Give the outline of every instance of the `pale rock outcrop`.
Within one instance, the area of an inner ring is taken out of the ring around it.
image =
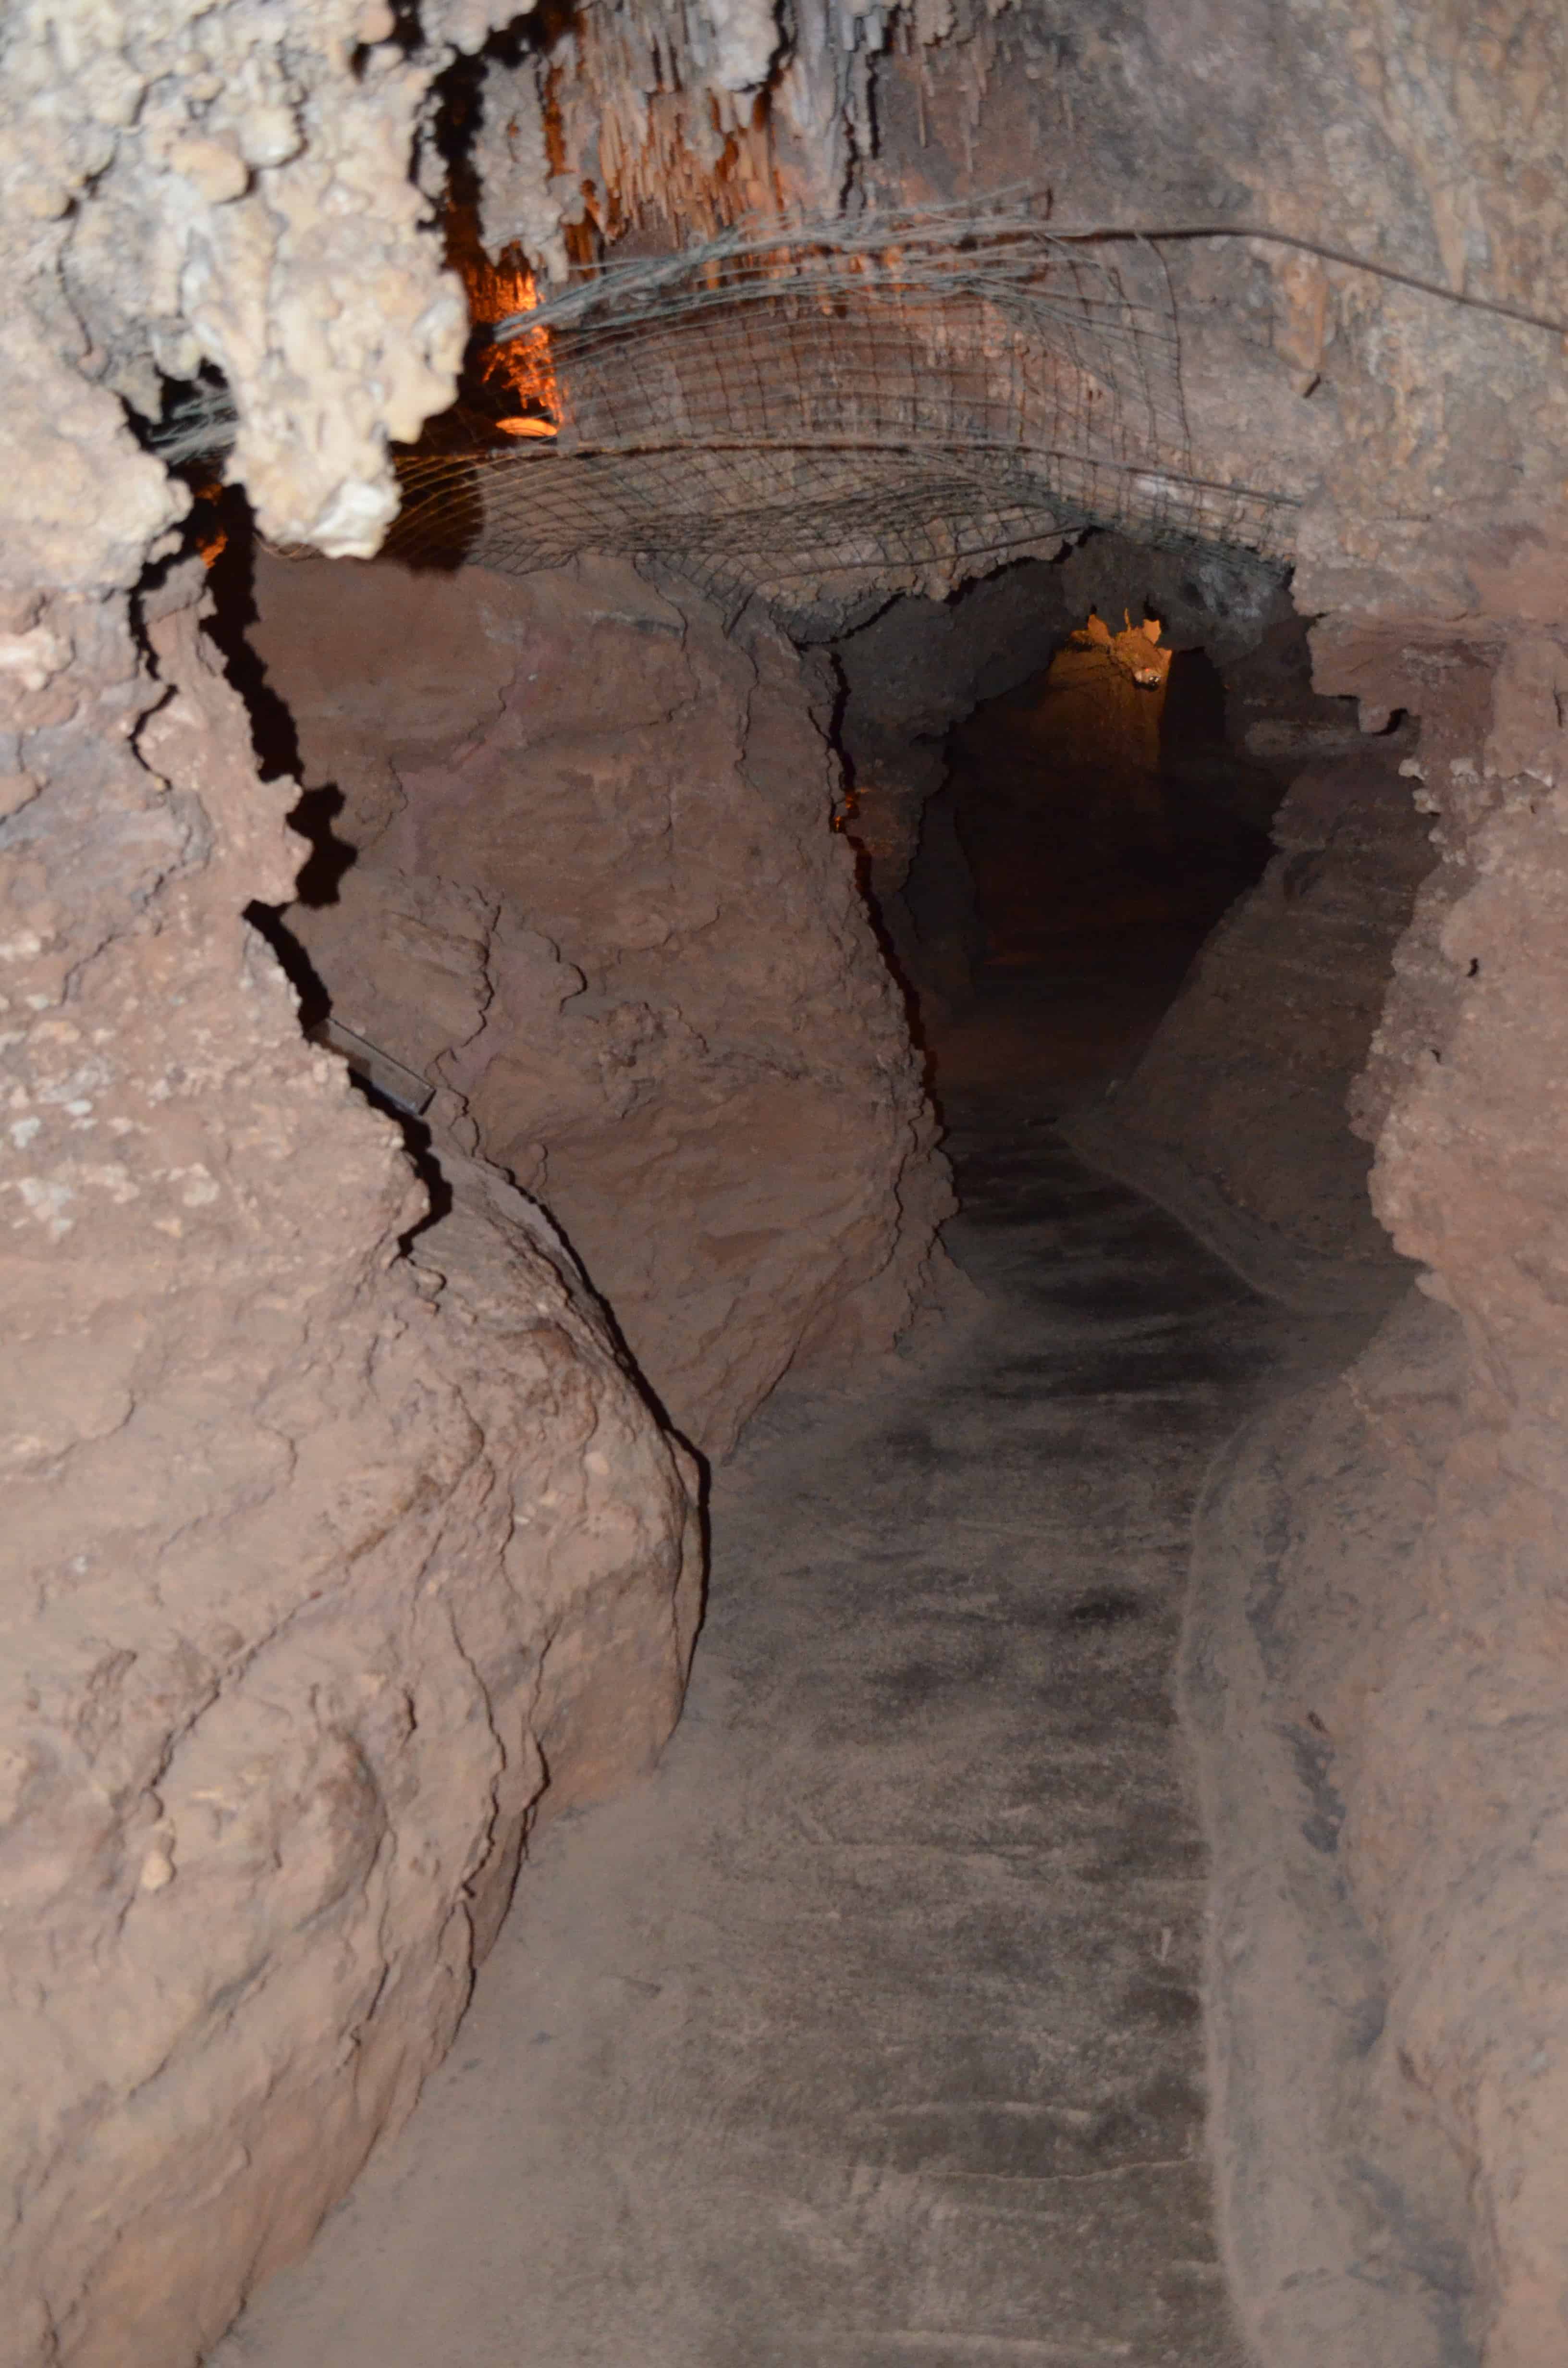
[[[259,554],[254,643],[298,731],[309,781],[337,786],[347,802],[333,833],[358,851],[329,903],[292,905],[286,919],[328,988],[335,1017],[441,1089],[428,1115],[437,1135],[501,1165],[561,1223],[660,1402],[696,1445],[721,1454],[787,1366],[828,1368],[894,1338],[926,1287],[935,1226],[951,1200],[899,1003],[858,902],[848,848],[830,828],[835,773],[799,657],[766,626],[739,642],[699,593],[608,559],[527,578],[284,562]]]
[[[134,573],[148,538],[186,507],[183,492],[134,447],[113,395],[156,417],[162,375],[188,381],[207,363],[224,372],[239,417],[232,473],[245,482],[269,530],[335,551],[371,552],[398,505],[386,443],[413,436],[448,400],[467,333],[466,305],[409,170],[420,112],[433,75],[456,51],[484,40],[490,12],[471,5],[427,13],[432,47],[410,61],[383,0],[336,0],[311,7],[170,0],[128,11],[100,0],[64,12],[40,5],[12,10],[0,38],[8,120],[4,175],[11,207],[13,268],[35,276],[41,300],[6,340],[6,417],[37,419],[38,445],[13,497],[26,531],[7,534],[6,575],[23,586],[96,580],[101,552],[116,579]],[[40,406],[45,371],[56,400]]]

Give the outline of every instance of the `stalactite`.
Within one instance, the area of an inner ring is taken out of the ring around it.
[[[666,16],[645,0],[588,0],[573,31],[514,66],[493,63],[487,76],[478,165],[484,189],[484,240],[494,254],[516,241],[537,269],[560,282],[570,268],[564,229],[589,217],[606,240],[656,225],[676,243],[704,238],[752,213],[820,211],[841,202],[857,172],[873,154],[872,61],[896,40],[923,52],[942,42],[962,49],[969,80],[968,132],[971,141],[995,57],[995,17],[1012,0],[914,0],[910,7],[885,8],[878,0],[795,0],[785,29],[760,0],[721,12],[708,0]]]

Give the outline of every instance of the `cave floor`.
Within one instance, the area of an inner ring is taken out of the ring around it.
[[[1185,1790],[1171,1691],[1192,1502],[1210,1455],[1267,1381],[1315,1366],[1335,1345],[1257,1299],[1159,1212],[1078,1167],[1051,1133],[1050,1079],[1005,1092],[979,1064],[947,1101],[966,1201],[949,1244],[980,1295],[939,1341],[889,1359],[857,1394],[778,1393],[712,1488],[712,1593],[686,1715],[653,1780],[627,1799],[556,1821],[540,1837],[453,2054],[305,2261],[271,2283],[211,2361],[233,2368],[1003,2368],[1003,2363],[1236,2368],[1205,2168],[1199,1975],[1205,1855]]]

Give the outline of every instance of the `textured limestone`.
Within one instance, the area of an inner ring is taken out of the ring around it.
[[[765,628],[740,643],[699,594],[607,559],[527,579],[280,562],[260,554],[255,643],[299,732],[309,780],[338,785],[347,803],[334,833],[358,851],[331,903],[287,916],[347,1023],[442,1089],[429,1114],[439,1138],[480,1149],[550,1207],[606,1299],[640,1367],[679,1429],[710,1452],[725,1452],[749,1413],[791,1362],[832,1363],[893,1339],[925,1286],[934,1226],[951,1201],[899,1002],[857,897],[849,849],[829,826],[835,775],[798,657]]]
[[[1359,1107],[1359,1123],[1377,1130],[1372,1201],[1400,1248],[1430,1268],[1425,1287],[1460,1316],[1466,1349],[1459,1420],[1437,1471],[1432,1514],[1402,1578],[1411,1626],[1346,1768],[1346,1846],[1357,1899],[1391,1963],[1390,2025],[1415,2089],[1460,2148],[1472,2178],[1472,2234],[1487,2368],[1522,2368],[1560,2350],[1564,2313],[1561,2248],[1568,1909],[1561,1848],[1568,1771],[1560,1603],[1568,1475],[1562,1442],[1568,1401],[1568,1329],[1564,1326],[1563,1074],[1568,994],[1562,954],[1568,860],[1562,803],[1568,774],[1568,655],[1559,630],[1508,633],[1320,632],[1319,678],[1373,707],[1421,709],[1418,786],[1442,854],[1403,947]]]
[[[488,29],[483,7],[426,11],[432,47],[410,61],[382,0],[332,0],[325,7],[165,0],[130,12],[97,0],[64,12],[40,5],[9,12],[3,37],[7,126],[3,168],[11,206],[13,264],[40,292],[6,343],[6,417],[39,421],[25,489],[13,485],[6,577],[24,586],[133,575],[148,538],[185,503],[131,441],[115,395],[156,416],[162,374],[189,380],[205,362],[226,375],[241,423],[231,472],[247,484],[268,530],[338,552],[371,552],[397,507],[386,441],[410,436],[447,402],[468,329],[460,283],[444,269],[427,204],[408,175],[417,121],[434,71]],[[47,373],[55,400],[39,403]]]
[[[864,168],[869,187],[905,204],[1029,181],[1050,187],[1053,223],[1257,223],[1470,293],[1568,316],[1557,263],[1568,214],[1558,139],[1568,104],[1568,58],[1556,13],[1517,0],[1309,0],[1283,10],[1271,0],[1116,0],[1089,17],[1070,0],[1037,0],[996,15],[971,43],[897,46],[877,69],[878,154]],[[1568,438],[1568,401],[1552,332],[1514,324],[1286,246],[1227,238],[1161,245],[1182,326],[1182,383],[1196,474],[1296,496],[1297,598],[1307,615],[1339,609],[1393,617],[1528,613],[1512,564],[1526,558],[1539,586],[1561,577],[1568,526],[1561,456]]]
[[[1199,1608],[1189,1692],[1206,1743],[1221,1886],[1213,1965],[1220,2138],[1234,2271],[1261,2360],[1282,2368],[1335,2358],[1529,2368],[1561,2352],[1564,2305],[1561,2251],[1568,1902],[1561,1868],[1568,1766],[1561,1543],[1567,1530],[1562,1091],[1568,987],[1561,955],[1568,882],[1562,814],[1568,654],[1557,634],[1476,622],[1470,628],[1323,625],[1314,637],[1319,683],[1377,721],[1402,709],[1422,717],[1418,751],[1401,765],[1439,856],[1418,894],[1352,1109],[1374,1150],[1371,1203],[1436,1306],[1406,1306],[1340,1384],[1267,1424],[1210,1494],[1210,1532],[1229,1533],[1236,1584],[1213,1618]],[[1303,2124],[1301,2094],[1325,2100]]]
[[[710,0],[673,13],[654,0],[586,0],[562,40],[552,26],[519,57],[494,57],[487,66],[478,165],[486,185],[484,236],[493,252],[518,240],[536,267],[561,279],[567,270],[566,228],[587,221],[614,236],[629,225],[658,245],[775,209],[828,212],[840,201],[857,164],[875,147],[872,63],[893,36],[893,15],[875,0],[795,0],[786,17],[767,0]],[[955,0],[905,21],[925,43],[971,35],[987,20],[975,0]]]

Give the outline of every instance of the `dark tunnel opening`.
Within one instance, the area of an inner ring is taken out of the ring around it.
[[[959,992],[930,1032],[938,1089],[951,1099],[978,1057],[992,1075],[998,1061],[1010,1064],[1019,1084],[1073,1093],[1129,1064],[1176,993],[1200,947],[1234,899],[1260,877],[1272,851],[1267,833],[1246,811],[1216,725],[1217,673],[1200,651],[1180,654],[1169,671],[1179,694],[1133,684],[1096,650],[1067,646],[1018,689],[981,706],[951,734],[944,811],[922,837],[905,893],[916,930],[941,941]],[[955,878],[955,848],[967,879]],[[971,983],[962,993],[964,954]]]
[[[1098,1092],[1132,1067],[1222,916],[1263,875],[1275,850],[1269,825],[1312,734],[1346,730],[1345,704],[1312,693],[1306,621],[1292,611],[1284,582],[1249,589],[1256,614],[1239,618],[1197,582],[1210,553],[1179,562],[1107,535],[1090,537],[1062,564],[1026,563],[969,587],[944,605],[903,601],[837,647],[845,685],[837,734],[848,790],[839,825],[858,849],[862,890],[907,1003],[935,1101],[951,1124],[974,1091],[1021,1093],[1054,1111]],[[1152,576],[1155,588],[1128,602],[1119,593]]]

